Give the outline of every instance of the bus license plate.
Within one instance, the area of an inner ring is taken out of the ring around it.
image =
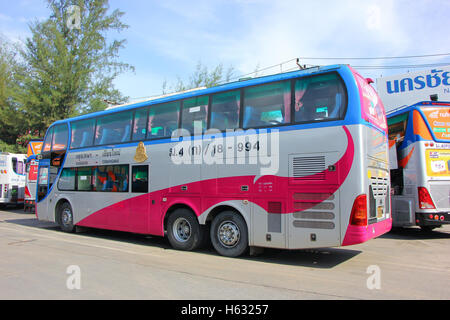
[[[383,206],[378,206],[377,209],[377,218],[381,218],[383,215]]]

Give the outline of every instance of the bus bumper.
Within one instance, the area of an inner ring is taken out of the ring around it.
[[[35,205],[35,201],[33,200],[29,200],[25,199],[24,202],[24,211],[34,211]]]
[[[439,212],[435,213],[416,213],[416,224],[420,226],[439,226],[443,224],[450,224],[450,212]]]
[[[388,218],[381,221],[365,226],[357,226],[349,225],[343,241],[341,246],[345,246],[352,245],[362,243],[386,233],[390,231],[392,227],[392,218]]]

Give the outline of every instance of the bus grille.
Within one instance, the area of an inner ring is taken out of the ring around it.
[[[371,177],[371,186],[374,198],[385,198],[388,193],[388,178],[375,177]]]
[[[293,216],[294,220],[292,225],[296,228],[330,229],[336,229],[335,221],[336,217],[335,212],[338,199],[334,194],[328,193],[294,193],[293,198],[294,201],[293,206],[294,211]]]
[[[325,156],[316,156],[312,157],[292,157],[292,177],[296,180],[325,180]]]

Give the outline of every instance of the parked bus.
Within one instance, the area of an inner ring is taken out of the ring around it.
[[[0,205],[3,206],[11,204],[18,205],[23,204],[24,200],[25,174],[25,154],[14,154],[6,152],[0,152]]]
[[[64,231],[72,232],[76,226],[100,228],[167,237],[174,249],[193,250],[209,239],[218,253],[225,256],[240,256],[250,247],[267,247],[293,249],[351,245],[364,242],[389,231],[392,223],[390,212],[387,126],[384,108],[370,82],[347,65],[335,65],[267,76],[178,94],[114,108],[53,123],[47,131],[39,163],[37,213],[39,219],[58,223]]]
[[[394,193],[392,199],[393,225],[397,227],[412,226],[420,226],[424,231],[429,231],[444,224],[450,224],[450,103],[428,101],[390,111],[388,115],[388,122],[391,160],[391,182]]]
[[[28,143],[27,149],[26,168],[26,175],[24,197],[24,211],[34,211],[37,185],[38,161],[37,156],[40,154],[43,142],[42,140],[33,140]]]

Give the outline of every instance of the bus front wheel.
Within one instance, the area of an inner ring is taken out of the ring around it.
[[[248,248],[248,234],[246,222],[240,215],[232,211],[224,211],[215,217],[212,222],[210,232],[211,243],[217,252],[221,255],[229,257],[236,257],[242,255]]]
[[[174,211],[169,217],[167,223],[167,236],[171,246],[175,249],[189,251],[195,250],[202,243],[204,235],[203,229],[198,222],[198,221],[193,212],[185,208],[181,208]]]
[[[60,227],[62,231],[70,233],[74,232],[75,228],[73,222],[73,211],[69,203],[65,202],[60,206],[59,211],[59,216],[58,220]]]

